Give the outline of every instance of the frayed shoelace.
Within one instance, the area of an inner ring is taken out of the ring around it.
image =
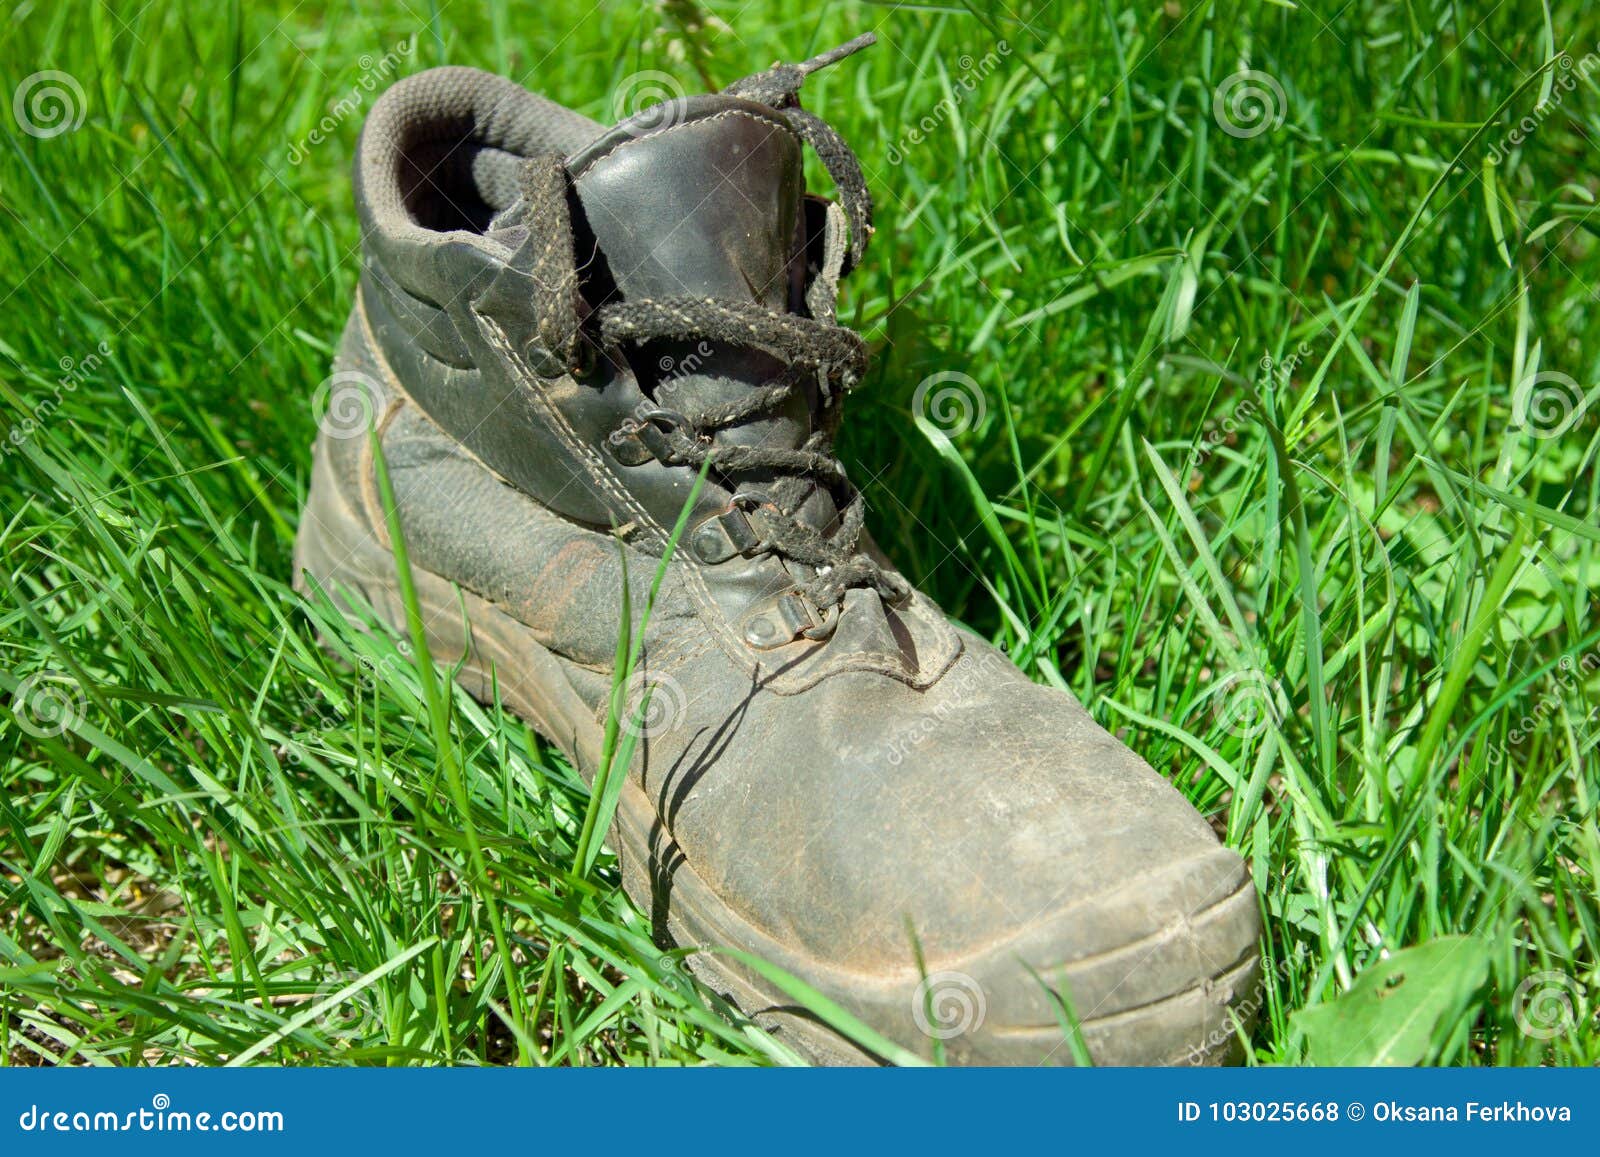
[[[649,422],[659,431],[653,454],[664,463],[701,467],[709,458],[722,476],[765,470],[781,476],[763,491],[737,490],[733,504],[747,511],[760,511],[759,541],[748,553],[772,552],[815,569],[815,577],[798,588],[820,611],[837,606],[851,587],[870,587],[894,604],[909,595],[909,585],[859,549],[865,514],[864,500],[830,450],[841,410],[839,399],[861,379],[868,363],[865,343],[853,332],[833,322],[769,310],[757,304],[704,298],[675,297],[615,303],[599,311],[600,336],[607,343],[702,339],[761,349],[788,366],[778,378],[729,403],[685,412],[655,410],[624,432],[633,433]],[[814,150],[837,187],[850,234],[842,272],[857,266],[871,234],[872,204],[858,160],[833,127],[798,105],[798,91],[808,75],[874,42],[870,33],[802,64],[781,64],[728,86],[724,92],[773,107]],[[779,411],[810,372],[816,376],[823,399],[823,422],[800,447],[714,446],[715,432]],[[810,482],[826,488],[839,514],[833,533],[825,535],[794,516],[810,493]]]

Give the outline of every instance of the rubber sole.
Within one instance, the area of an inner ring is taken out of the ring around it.
[[[1260,972],[1254,948],[1255,890],[1234,856],[1219,849],[1214,861],[1173,866],[1171,887],[1198,871],[1210,873],[1206,899],[1184,919],[1155,928],[1115,950],[1050,968],[1071,992],[1108,993],[1088,1009],[1079,1008],[1083,1037],[1098,1064],[1225,1064],[1234,1046],[1231,1007],[1252,990]],[[673,844],[644,793],[630,778],[623,786],[609,841],[620,857],[625,889],[649,913],[664,873],[670,880],[671,901],[657,927],[671,945],[733,947],[771,962],[876,1024],[905,1022],[920,977],[909,969],[890,975],[853,974],[774,941],[720,900]],[[599,753],[600,722],[569,682],[560,659],[541,645],[524,625],[485,600],[437,575],[412,567],[431,652],[441,661],[463,660],[457,678],[472,696],[487,701],[495,688],[506,706],[560,748],[586,780],[592,779]],[[308,574],[339,602],[339,591],[353,592],[393,629],[403,631],[406,619],[392,555],[338,490],[319,452],[295,550],[296,584],[305,587]],[[877,1064],[880,1059],[821,1024],[760,975],[724,955],[699,951],[687,961],[696,976],[813,1064]],[[1060,1024],[984,1024],[944,1042],[947,1060],[971,1064],[1070,1063]],[[1184,952],[1213,965],[1204,980],[1151,995],[1123,983],[1146,962]],[[950,966],[962,978],[1017,972],[1014,947],[1027,933]],[[1153,881],[1142,877],[1127,886],[1147,894]],[[1045,922],[1056,927],[1073,918],[1070,909]],[[1114,895],[1095,899],[1108,907],[1124,902]]]

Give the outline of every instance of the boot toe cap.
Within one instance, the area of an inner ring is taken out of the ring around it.
[[[1062,1030],[1062,1002],[1071,1008],[1094,1063],[1105,1065],[1218,1063],[1233,1050],[1236,1024],[1248,1030],[1259,972],[1259,919],[1254,891],[1244,865],[1236,854],[1219,846],[1205,854],[1132,876],[1116,888],[1080,899],[965,960],[947,962],[920,982],[911,1022],[930,1041],[944,1039],[947,1059],[968,1064],[1067,1063],[1071,1055]],[[939,1021],[940,1000],[955,995],[944,1007],[945,1021]]]

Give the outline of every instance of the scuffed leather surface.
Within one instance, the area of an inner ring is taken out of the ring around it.
[[[621,125],[572,161],[576,191],[616,286],[624,298],[689,296],[733,300],[753,298],[774,311],[787,309],[800,201],[804,190],[800,141],[788,124],[762,105],[733,98],[703,98],[705,112],[685,110],[664,128],[642,134]]]
[[[995,951],[1152,869],[1205,859],[1218,845],[1207,824],[1159,775],[1096,724],[1071,696],[1033,684],[993,647],[969,636],[961,659],[926,689],[872,670],[841,670],[795,694],[774,694],[771,675],[733,663],[702,628],[699,608],[671,569],[648,629],[639,683],[656,685],[671,718],[640,738],[632,771],[683,858],[652,866],[661,889],[686,865],[756,929],[838,967],[865,972],[907,968],[910,927],[931,963]],[[623,564],[614,535],[577,526],[498,479],[403,400],[387,422],[383,442],[413,563],[479,595],[524,625],[569,666],[569,681],[589,702],[592,737],[602,729],[618,623]],[[1098,927],[1087,909],[1074,936],[1075,957],[1114,949],[1128,936],[1124,920]],[[628,547],[632,605],[642,609],[656,560]],[[335,444],[341,485],[359,486],[363,463],[353,440]],[[357,341],[347,340],[342,364],[370,366]]]
[[[357,315],[371,352],[394,393],[408,398],[495,475],[557,514],[589,529],[627,527],[641,552],[658,556],[696,481],[697,470],[654,462],[625,467],[603,449],[608,436],[652,399],[620,350],[609,350],[590,378],[539,376],[528,354],[538,303],[504,291],[515,253],[490,236],[445,231],[432,246],[420,244],[413,228],[392,236],[373,217]],[[730,171],[714,223],[687,222],[698,246],[711,246],[718,260],[681,258],[693,284],[733,291],[719,280],[736,271],[745,291],[780,304],[792,293],[795,271],[772,254],[798,255],[803,247],[782,244],[784,234],[799,235],[802,186],[798,139],[765,109],[731,97],[700,97],[684,102],[683,118],[656,136],[604,135],[574,167],[591,169],[588,195],[610,212],[638,215],[651,205],[627,200],[627,167],[650,156],[673,171],[673,155],[721,151]],[[797,693],[840,670],[872,669],[921,687],[933,682],[960,652],[961,640],[932,605],[922,598],[898,609],[852,597],[832,638],[822,644],[803,639],[771,651],[754,650],[744,639],[743,622],[762,601],[793,586],[797,578],[782,560],[769,556],[704,565],[683,552],[677,577],[700,613],[704,629],[732,662],[779,694]],[[757,352],[718,350],[672,380],[667,391],[678,403],[713,400],[766,375]],[[804,399],[796,396],[794,411],[722,435],[797,444],[810,430]],[[709,478],[691,512],[691,527],[727,508],[733,492]],[[637,264],[628,281],[636,287],[662,286],[663,270]],[[694,218],[691,174],[676,177],[682,216]],[[805,509],[823,524],[833,509],[819,489]],[[670,205],[650,232],[656,243],[675,232]],[[377,179],[367,172],[360,194]]]
[[[641,551],[659,557],[670,530],[696,482],[694,470],[651,463],[636,467],[622,467],[600,449],[605,435],[644,399],[629,377],[615,375],[601,391],[567,378],[539,379],[517,353],[508,334],[493,320],[475,315],[477,371],[446,367],[409,340],[403,325],[363,292],[356,322],[376,348],[369,360],[381,366],[394,391],[413,399],[442,430],[456,438],[492,472],[563,516],[590,527],[635,527]],[[776,558],[736,559],[706,567],[680,551],[677,563],[682,581],[711,634],[736,663],[761,674],[775,694],[793,693],[841,669],[869,667],[920,685],[936,679],[960,651],[960,639],[931,604],[919,596],[909,605],[890,612],[878,605],[848,604],[833,637],[824,643],[799,641],[773,651],[752,651],[740,635],[740,622],[753,604],[791,587],[794,578]],[[708,481],[697,501],[691,525],[726,508],[732,494]]]
[[[1202,818],[1156,773],[1094,723],[1070,696],[1034,685],[990,647],[970,640],[967,656],[948,677],[924,692],[867,672],[844,672],[793,700],[779,700],[746,683],[741,698],[727,673],[706,680],[712,659],[702,658],[693,677],[698,691],[682,727],[648,740],[642,772],[647,791],[698,873],[769,934],[847,969],[904,969],[909,958],[908,921],[931,961],[948,961],[992,948],[1080,902],[1162,864],[1203,857],[1217,844]],[[1120,926],[1099,946],[1087,930],[1079,938],[1084,953],[1120,944]],[[744,837],[750,830],[764,833],[758,847]]]
[[[727,96],[701,96],[671,107],[661,128],[641,129],[635,121],[619,125],[573,159],[574,188],[618,299],[625,300],[692,297],[753,302],[777,312],[786,311],[806,272],[800,227],[804,185],[801,142],[786,122],[762,105]],[[654,402],[670,409],[710,406],[739,397],[754,382],[776,379],[785,366],[762,351],[705,342],[656,341],[641,349],[638,361]],[[717,444],[798,446],[811,431],[811,398],[797,390],[782,412],[718,432]]]
[[[730,943],[767,938],[798,960],[861,978],[844,984],[844,999],[885,981],[914,986],[912,937],[931,968],[970,968],[986,981],[998,1025],[1052,1025],[1056,1010],[1017,962],[1045,970],[1075,963],[1109,981],[1099,995],[1149,1004],[1226,972],[1248,947],[1247,920],[1204,942],[1231,958],[1210,960],[1188,921],[1211,904],[1245,902],[1238,862],[1181,796],[1065,694],[1035,685],[989,645],[960,633],[921,595],[897,610],[868,590],[851,590],[833,638],[757,652],[739,636],[743,614],[795,582],[782,561],[758,557],[705,566],[680,553],[668,570],[647,632],[637,685],[654,685],[669,714],[640,739],[629,775],[657,819],[648,873],[659,918],[684,880],[745,925]],[[671,528],[696,479],[689,467],[621,466],[603,451],[605,437],[647,400],[646,386],[616,348],[585,378],[539,376],[528,346],[538,302],[519,297],[515,252],[484,235],[394,236],[372,229],[359,303],[338,360],[379,382],[379,423],[414,566],[472,593],[496,633],[495,663],[515,665],[549,711],[532,711],[591,775],[604,722],[625,581],[637,616]],[[765,302],[786,271],[760,262],[799,217],[785,218],[799,146],[751,116],[748,137],[725,140],[776,173],[776,207],[757,203],[746,218],[733,199],[659,270],[642,259],[619,280],[654,293],[664,272],[718,296],[737,288],[717,279],[732,270]],[[384,539],[365,439],[322,440],[320,453],[350,508],[366,511],[373,539]],[[680,398],[711,400],[760,364],[716,359],[679,378]],[[632,140],[606,135],[573,166],[623,164],[666,142]],[[615,190],[591,189],[596,212],[648,213],[636,174]],[[1167,945],[1128,988],[1117,954],[1154,937]],[[837,276],[842,232],[822,214],[821,277]],[[697,499],[691,525],[726,508],[731,494],[713,481]],[[809,419],[794,412],[763,424],[762,436],[804,437]],[[727,98],[695,98],[684,107],[719,116]],[[788,270],[787,301],[804,300]],[[722,260],[700,268],[694,259],[714,250]],[[1167,1040],[1131,1055],[1163,1056]]]
[[[382,442],[411,556],[416,565],[448,578],[484,598],[526,626],[540,643],[570,661],[608,674],[613,664],[620,627],[624,566],[636,628],[660,560],[624,545],[615,535],[586,528],[552,516],[485,470],[442,434],[425,415],[408,405],[397,412]],[[694,608],[677,581],[665,582],[651,615],[657,642],[698,622]]]

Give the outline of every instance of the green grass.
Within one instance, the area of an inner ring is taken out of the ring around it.
[[[0,31],[0,98],[43,69],[69,73],[81,88],[82,125],[49,138],[25,134],[8,111],[0,151],[0,451],[0,693],[24,714],[0,713],[0,1056],[14,1063],[748,1063],[791,1059],[694,981],[619,891],[611,853],[580,848],[589,795],[560,757],[517,720],[455,692],[400,641],[354,633],[291,591],[291,548],[323,381],[359,263],[347,171],[369,79],[403,40],[390,76],[449,61],[499,70],[602,119],[640,71],[668,72],[691,91],[876,30],[879,47],[814,79],[807,99],[857,146],[881,209],[868,266],[845,288],[844,315],[874,342],[875,369],[854,399],[843,452],[873,501],[873,532],[916,582],[1041,681],[1068,689],[1179,786],[1251,861],[1264,898],[1266,981],[1250,1054],[1260,1063],[1392,1058],[1437,1063],[1596,1063],[1600,657],[1600,396],[1563,415],[1517,384],[1588,392],[1600,378],[1595,152],[1600,10],[1586,4],[1075,2],[711,3],[703,25],[688,4],[216,4],[21,4]],[[1265,120],[1229,106],[1225,81],[1246,67],[1269,75]],[[917,383],[947,370],[971,422]],[[1386,1031],[1384,1001],[1413,1015],[1407,1039]]]

